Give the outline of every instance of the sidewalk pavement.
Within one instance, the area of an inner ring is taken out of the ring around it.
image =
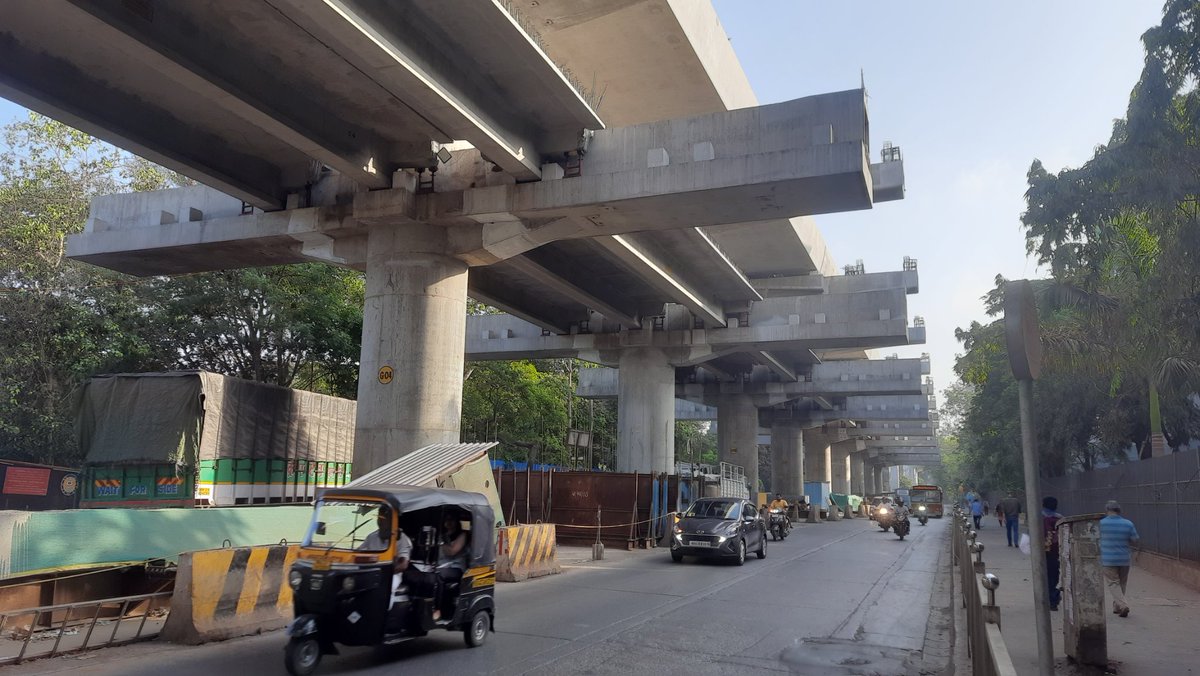
[[[1200,648],[1195,641],[1196,623],[1200,618],[1200,592],[1138,568],[1136,564],[1130,572],[1127,596],[1132,610],[1127,619],[1107,613],[1108,657],[1112,671],[1087,670],[1067,663],[1064,650],[1061,612],[1051,612],[1057,674],[1086,674],[1115,673],[1124,676],[1175,676],[1185,674],[1200,674]],[[1004,530],[994,515],[983,519],[978,539],[985,547],[982,557],[988,571],[1001,578],[996,600],[1001,609],[1001,631],[1018,674],[1034,676],[1038,673],[1036,624],[1030,558],[1015,547],[1007,547]],[[1106,599],[1105,610],[1111,610],[1111,599]]]

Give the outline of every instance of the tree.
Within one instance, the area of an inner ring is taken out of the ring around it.
[[[83,229],[92,197],[111,193],[158,189],[187,184],[188,180],[40,115],[5,127],[6,149],[0,156],[0,456],[27,460],[75,464],[80,461],[73,435],[74,396],[83,380],[100,373],[196,368],[351,397],[355,396],[361,324],[362,275],[315,264],[212,273],[175,278],[138,279],[64,258],[66,237]]]
[[[356,397],[361,334],[364,281],[360,273],[316,263],[214,272],[161,280],[154,284],[153,313],[164,328],[157,339],[164,341],[163,350],[177,349],[176,367],[201,369],[287,387],[296,386],[348,398]]]
[[[64,463],[78,462],[72,431],[72,397],[81,381],[97,372],[126,370],[144,365],[161,366],[168,358],[141,331],[151,328],[142,309],[141,282],[64,259],[66,235],[82,230],[91,197],[127,189],[163,186],[173,175],[148,172],[150,165],[57,122],[32,113],[27,120],[8,125],[3,132],[7,148],[0,157],[0,455],[18,459]]]
[[[1164,435],[1171,444],[1180,445],[1198,436],[1191,397],[1200,385],[1200,339],[1195,318],[1200,312],[1200,190],[1200,97],[1196,88],[1200,70],[1200,8],[1194,0],[1171,0],[1165,4],[1162,23],[1143,34],[1147,62],[1131,96],[1126,118],[1115,123],[1112,136],[1082,167],[1051,174],[1035,159],[1028,176],[1027,209],[1021,218],[1026,229],[1028,250],[1052,270],[1055,283],[1045,300],[1066,319],[1052,346],[1083,363],[1104,365],[1113,395],[1135,383],[1149,433],[1137,442],[1146,454],[1151,436]]]

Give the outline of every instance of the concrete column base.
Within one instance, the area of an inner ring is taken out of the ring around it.
[[[805,522],[814,524],[820,522],[819,508],[815,506],[810,506],[808,512],[808,516]]]

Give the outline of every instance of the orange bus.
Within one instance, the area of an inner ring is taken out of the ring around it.
[[[910,510],[915,510],[918,505],[925,505],[929,517],[942,518],[944,514],[943,499],[943,493],[939,486],[933,485],[914,485],[909,490]]]

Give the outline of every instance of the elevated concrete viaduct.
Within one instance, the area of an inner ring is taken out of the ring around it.
[[[709,3],[662,0],[594,0],[583,13],[577,3],[547,0],[521,9],[495,2],[245,0],[186,3],[61,0],[12,0],[0,29],[0,94],[212,186],[96,199],[84,233],[69,239],[69,256],[138,276],[318,260],[367,272],[355,466],[361,472],[428,443],[458,441],[465,337],[464,312],[468,293],[553,334],[581,334],[596,324],[624,327],[620,360],[640,366],[620,386],[655,393],[644,424],[658,426],[672,411],[674,349],[719,372],[719,351],[757,341],[748,358],[779,378],[795,380],[796,364],[820,361],[815,351],[923,342],[923,327],[908,325],[902,295],[916,290],[915,264],[893,280],[841,280],[809,215],[856,209],[904,196],[903,164],[894,153],[872,165],[864,91],[859,89],[759,107]],[[657,318],[686,317],[691,331],[721,333],[717,343],[661,344]],[[384,366],[396,370],[394,383],[375,376]],[[640,452],[644,462],[659,451],[655,440]],[[595,84],[593,92],[579,86],[572,72]],[[802,339],[806,344],[794,359],[785,352]],[[788,320],[774,326],[762,313]]]

